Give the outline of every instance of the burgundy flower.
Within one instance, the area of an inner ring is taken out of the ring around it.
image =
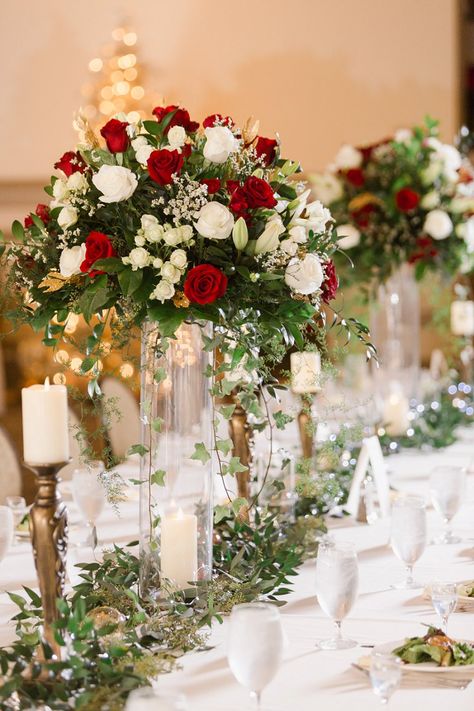
[[[175,111],[175,113],[166,127],[163,133],[167,134],[171,127],[178,125],[183,127],[186,132],[193,133],[199,128],[199,123],[191,120],[189,113],[186,109],[178,107],[177,105],[170,105],[166,107],[158,107],[154,108],[152,113],[160,124],[167,115]]]
[[[346,180],[350,183],[355,187],[361,187],[364,185],[365,179],[363,171],[359,168],[355,168],[347,170],[346,175]]]
[[[42,221],[45,225],[49,222],[51,218],[49,208],[47,205],[39,203],[36,207],[35,213]],[[34,224],[32,217],[29,215],[24,218],[24,224],[25,228],[31,228]]]
[[[184,159],[182,154],[175,150],[169,150],[163,149],[152,152],[147,162],[148,171],[152,180],[161,185],[166,185],[172,182],[172,175],[181,173]]]
[[[272,208],[278,203],[274,196],[273,190],[268,182],[255,176],[251,176],[246,179],[243,187],[243,191],[248,204],[251,209],[262,208]]]
[[[191,269],[188,273],[185,280],[183,289],[186,297],[193,303],[197,303],[203,305],[211,303],[224,295],[227,289],[228,278],[222,271],[210,264],[202,264]]]
[[[218,192],[221,187],[221,182],[219,178],[211,178],[207,179],[201,179],[201,184],[203,184],[207,186],[209,195],[216,194],[214,193]]]
[[[82,272],[88,273],[91,278],[103,273],[102,271],[92,269],[93,265],[99,260],[117,256],[111,241],[110,237],[101,232],[93,231],[88,236],[85,241],[86,247],[86,254],[80,268]]]
[[[270,166],[274,159],[276,155],[276,151],[278,144],[276,140],[259,136],[253,144],[258,157],[264,157],[264,162],[265,166]]]
[[[67,151],[62,156],[54,165],[54,168],[59,169],[68,177],[76,172],[84,173],[87,167],[79,152]]]
[[[322,292],[321,297],[324,302],[327,303],[335,298],[339,284],[339,283],[334,264],[332,260],[328,260],[323,266],[325,275],[325,280],[320,287]]]
[[[420,201],[420,195],[415,191],[409,188],[401,188],[395,195],[395,199],[396,205],[399,210],[403,212],[409,212],[415,209],[418,205]]]
[[[106,141],[108,150],[113,153],[125,152],[129,146],[130,140],[127,131],[128,123],[114,119],[110,119],[103,127],[100,131],[101,135]]]

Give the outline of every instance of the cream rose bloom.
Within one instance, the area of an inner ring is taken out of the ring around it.
[[[185,143],[186,137],[186,130],[181,126],[177,125],[170,128],[167,136],[170,150],[180,150]]]
[[[149,265],[150,261],[150,254],[145,248],[141,247],[133,248],[127,257],[123,258],[124,263],[127,263],[131,265],[133,271],[144,268]]]
[[[220,164],[224,163],[228,158],[230,154],[238,150],[239,146],[239,142],[229,128],[222,126],[210,127],[205,129],[206,142],[204,146],[203,154],[206,159],[212,162]]]
[[[171,254],[169,258],[170,263],[178,269],[183,270],[187,265],[187,257],[186,252],[182,249],[177,249],[179,250],[174,250]]]
[[[175,292],[175,288],[173,284],[163,278],[157,285],[151,295],[150,298],[158,300],[162,302],[170,299],[174,296]]]
[[[363,157],[361,152],[353,146],[348,144],[343,144],[340,148],[335,157],[334,162],[336,169],[345,170],[359,168],[362,163]]]
[[[61,253],[59,263],[59,270],[62,276],[69,278],[70,277],[81,273],[81,265],[85,258],[86,250],[86,245],[82,244],[71,248],[64,247]]]
[[[147,214],[143,214],[141,218],[141,230],[145,239],[150,242],[155,243],[159,242],[163,239],[164,231],[164,227],[160,224],[155,216]]]
[[[64,230],[66,230],[71,227],[77,222],[78,218],[78,212],[74,207],[70,206],[64,206],[61,210],[57,218],[57,221],[60,227]]]
[[[450,182],[457,182],[458,178],[458,171],[462,163],[462,159],[458,150],[453,146],[449,144],[444,144],[435,137],[430,137],[426,140],[426,144],[432,148],[433,152],[430,157],[431,160],[441,165],[441,169],[445,178]]]
[[[420,206],[425,209],[429,210],[433,209],[439,205],[440,199],[439,193],[435,190],[434,190],[424,195],[420,202]]]
[[[179,281],[181,274],[180,270],[169,261],[162,264],[160,273],[163,278],[167,281],[171,283],[175,283]]]
[[[308,295],[312,294],[318,290],[324,280],[324,273],[319,258],[314,254],[308,252],[302,260],[297,257],[293,257],[289,262],[286,268],[285,275],[285,283],[294,291],[303,295]]]
[[[139,136],[133,140],[131,144],[135,152],[136,160],[142,165],[146,165],[149,157],[155,148],[149,144],[144,136]]]
[[[229,237],[232,231],[234,224],[234,217],[227,207],[217,202],[213,201],[208,203],[201,208],[197,222],[195,226],[199,234],[204,237],[211,239],[225,239]],[[213,129],[205,129],[208,130],[215,130]]]
[[[354,247],[358,245],[360,241],[360,233],[358,229],[354,226],[348,223],[337,227],[338,245],[341,249],[349,249]]]
[[[188,241],[192,238],[193,234],[192,228],[188,225],[184,225],[179,227],[173,228],[168,227],[165,231],[163,235],[163,241],[169,246],[173,247],[184,242]]]
[[[329,210],[323,205],[321,201],[317,200],[306,205],[304,224],[307,228],[312,230],[317,234],[325,231],[327,223],[334,220]],[[299,222],[297,219],[297,225]]]
[[[293,240],[289,238],[284,240],[280,244],[280,249],[288,255],[294,257],[298,250],[298,243]]]
[[[305,243],[307,240],[307,233],[306,228],[302,225],[294,225],[290,227],[289,232],[290,238],[295,242],[299,244]]]
[[[129,169],[122,166],[106,165],[102,165],[99,170],[92,178],[92,182],[102,195],[99,199],[101,202],[108,203],[120,202],[129,199],[134,192],[138,184],[135,174]]]
[[[343,197],[343,189],[341,181],[337,177],[330,173],[326,173],[321,175],[316,174],[310,176],[312,184],[313,191],[313,195],[325,205],[329,205]]]
[[[436,209],[429,212],[426,216],[423,227],[424,231],[435,240],[442,240],[447,238],[453,231],[453,224],[449,215],[444,210]]]
[[[50,204],[51,208],[53,209],[64,204],[67,200],[69,196],[69,191],[66,180],[62,178],[58,178],[54,183],[52,191],[53,193],[53,199]]]
[[[88,187],[88,182],[85,176],[80,172],[76,172],[67,177],[67,187],[70,191],[79,192],[83,193],[87,191]]]

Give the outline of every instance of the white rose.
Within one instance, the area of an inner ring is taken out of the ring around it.
[[[394,135],[394,139],[396,143],[406,144],[410,142],[413,137],[413,133],[411,129],[403,128],[397,130]]]
[[[453,146],[449,144],[444,144],[434,137],[430,137],[426,140],[426,144],[432,148],[433,152],[430,157],[434,161],[441,163],[443,175],[449,182],[457,182],[458,178],[458,171],[462,163],[462,159],[458,150]]]
[[[70,277],[81,273],[81,265],[85,258],[86,250],[86,244],[81,245],[70,248],[65,247],[61,253],[59,263],[59,270],[62,276],[66,277]]]
[[[163,239],[166,244],[173,247],[181,243],[189,240],[192,236],[192,228],[187,225],[179,227],[166,229],[163,234]]]
[[[217,202],[209,202],[200,209],[198,221],[195,226],[199,234],[204,237],[211,239],[227,239],[231,233],[234,223],[234,217],[227,207]],[[214,129],[205,129],[208,130],[216,130]]]
[[[440,175],[442,171],[443,167],[441,161],[437,160],[432,160],[428,166],[420,172],[421,179],[424,185],[430,185],[435,182]]]
[[[255,247],[255,255],[275,251],[279,246],[279,236],[286,230],[279,215],[275,215],[267,221],[264,231],[257,239]]]
[[[354,226],[350,224],[345,224],[337,227],[338,245],[341,249],[349,249],[354,247],[358,245],[360,241],[360,233],[358,229]]]
[[[88,188],[88,183],[86,177],[80,172],[75,172],[70,175],[67,179],[67,188],[72,191],[79,192],[86,192]]]
[[[301,225],[292,225],[289,230],[289,234],[292,240],[297,243],[301,244],[307,241],[307,232],[305,227]]]
[[[128,262],[132,267],[133,271],[144,268],[149,265],[150,259],[150,255],[148,251],[142,247],[137,247],[132,249],[128,257]]]
[[[181,274],[180,270],[170,262],[166,262],[162,265],[160,273],[163,278],[167,281],[171,283],[175,283],[179,281]]]
[[[136,151],[138,150],[145,145],[148,145],[147,139],[144,135],[140,135],[135,138],[135,139],[131,141],[132,148]]]
[[[457,214],[465,212],[470,212],[474,211],[474,197],[462,196],[453,198],[450,204],[450,211]]]
[[[141,218],[141,228],[146,239],[147,240],[154,243],[158,242],[163,238],[164,230],[163,226],[159,223],[157,218],[155,216],[147,214],[143,214]]]
[[[324,273],[319,258],[314,254],[308,252],[302,260],[297,257],[293,257],[287,265],[285,273],[285,282],[291,289],[300,294],[307,295],[312,294],[318,290],[324,280]]]
[[[182,270],[186,267],[187,263],[187,256],[185,250],[179,249],[172,252],[169,258],[169,260],[173,266],[180,270]]]
[[[453,228],[453,224],[448,214],[444,210],[436,209],[429,212],[426,216],[425,221],[423,226],[423,230],[434,239],[438,240],[442,240],[448,237],[452,232]]]
[[[280,244],[280,249],[284,252],[290,256],[294,256],[297,252],[298,248],[298,243],[294,241],[291,239],[284,239]]]
[[[158,300],[162,302],[170,299],[174,296],[175,292],[175,288],[173,284],[164,279],[163,278],[157,285],[151,295],[150,298]]]
[[[327,223],[333,220],[330,211],[326,208],[323,205],[318,199],[306,206],[306,218],[304,218],[307,228],[312,230],[317,234],[325,232]]]
[[[100,201],[106,203],[111,203],[120,202],[129,199],[136,189],[138,182],[134,173],[129,169],[121,166],[107,165],[106,164],[101,166],[98,172],[92,177],[92,181],[95,186],[102,194]]]
[[[53,189],[53,195],[54,199],[52,203],[50,203],[56,207],[66,201],[69,195],[69,191],[66,180],[59,178],[54,182]]]
[[[155,148],[149,144],[144,136],[139,136],[133,140],[131,144],[135,152],[136,160],[142,165],[146,165],[148,159]]]
[[[168,139],[170,146],[170,150],[175,150],[180,149],[184,145],[186,137],[186,130],[181,126],[178,125],[171,127],[168,133]]]
[[[316,198],[326,205],[328,205],[342,198],[343,196],[343,187],[341,182],[337,177],[330,173],[326,173],[322,175],[315,174],[311,176],[313,192]]]
[[[77,210],[73,207],[69,206],[64,206],[57,217],[57,221],[60,227],[64,230],[66,230],[77,222],[78,218],[78,214]]]
[[[298,195],[298,197],[289,205],[292,216],[292,220],[296,220],[302,213],[306,207],[307,200],[311,193],[311,189],[306,189]]]
[[[474,216],[471,216],[462,227],[464,228],[462,231],[462,236],[466,245],[467,251],[471,255],[474,251]]]
[[[158,257],[153,260],[153,267],[156,269],[161,269],[161,268],[163,264],[163,260],[160,258]]]
[[[334,163],[337,169],[346,170],[357,168],[362,164],[363,157],[361,152],[350,144],[343,144],[340,148],[334,159]]]
[[[206,159],[212,162],[220,164],[225,162],[228,158],[230,154],[238,150],[239,146],[239,142],[229,128],[222,126],[210,127],[205,129],[206,142],[203,150],[203,154]]]
[[[420,206],[425,209],[431,210],[439,205],[440,199],[439,193],[434,190],[424,195],[420,202]]]
[[[137,234],[134,239],[135,243],[138,247],[142,247],[145,245],[146,241],[144,236],[140,234]]]

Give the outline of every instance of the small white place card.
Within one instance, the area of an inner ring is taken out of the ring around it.
[[[362,490],[362,485],[370,466],[371,473],[374,483],[375,491],[377,496],[382,517],[386,517],[390,515],[390,490],[386,465],[378,436],[375,435],[368,438],[364,438],[354,473],[347,503],[344,508],[350,515],[357,516]]]

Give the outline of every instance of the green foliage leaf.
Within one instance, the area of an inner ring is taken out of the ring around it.
[[[203,464],[207,463],[211,458],[211,456],[203,442],[194,444],[195,450],[193,454],[189,457],[193,460],[199,461]]]
[[[165,482],[166,472],[165,470],[159,469],[154,472],[151,476],[151,483],[163,487],[165,486]]]

